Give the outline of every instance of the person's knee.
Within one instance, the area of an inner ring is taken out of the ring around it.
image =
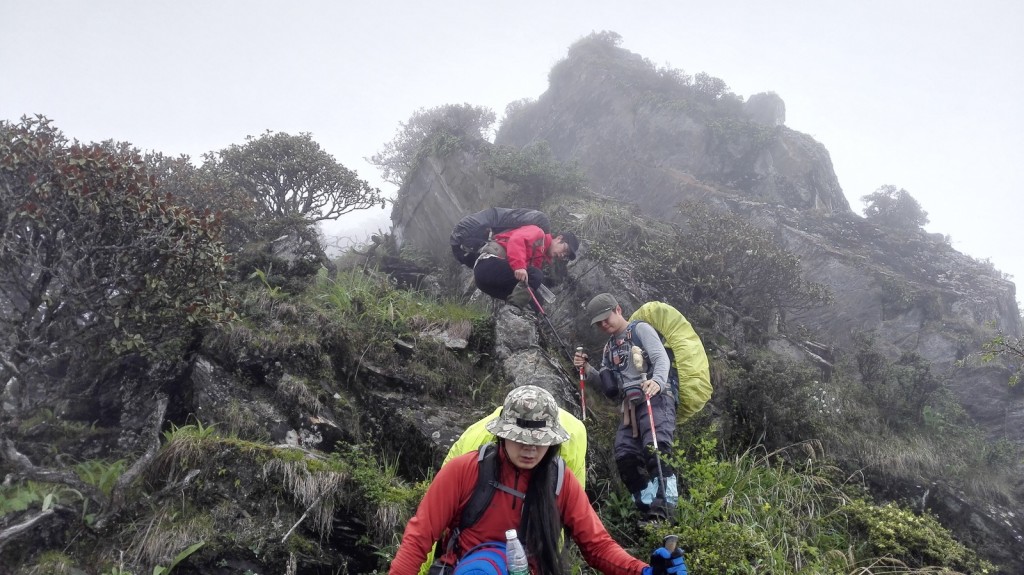
[[[630,493],[636,493],[643,489],[646,485],[648,480],[641,471],[642,465],[642,461],[632,457],[621,459],[617,459],[616,464],[620,477]]]
[[[658,453],[656,455],[652,445],[649,449],[645,462],[645,466],[648,473],[651,477],[658,477],[659,466],[662,475],[666,476],[675,474],[673,466],[669,463],[672,453],[671,445],[659,443]]]
[[[529,285],[533,290],[537,290],[543,282],[544,274],[541,269],[532,266],[527,268],[528,280]]]

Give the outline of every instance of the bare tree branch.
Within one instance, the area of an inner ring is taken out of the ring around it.
[[[162,394],[157,400],[155,409],[151,417],[150,438],[150,443],[145,453],[131,465],[118,480],[112,490],[110,499],[103,513],[105,517],[117,512],[124,504],[126,490],[132,483],[149,465],[158,453],[160,446],[160,430],[163,424],[168,404],[168,397]]]
[[[45,519],[52,517],[55,511],[55,508],[49,508],[33,515],[24,521],[0,531],[0,549],[13,539],[29,530],[36,524]]]
[[[4,458],[18,470],[14,475],[19,478],[30,479],[50,483],[66,485],[76,490],[98,503],[106,502],[105,496],[95,487],[81,480],[77,475],[70,471],[37,467],[23,454],[18,452],[12,440],[5,439],[0,450],[0,457]]]

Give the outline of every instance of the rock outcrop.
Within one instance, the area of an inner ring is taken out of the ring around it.
[[[604,195],[634,203],[652,215],[665,216],[664,206],[673,206],[685,198],[702,198],[721,188],[750,199],[825,213],[850,213],[850,207],[835,176],[827,150],[812,138],[783,126],[786,105],[777,94],[758,94],[745,103],[729,92],[711,91],[698,82],[686,82],[625,50],[579,42],[551,72],[549,89],[534,102],[521,108],[503,122],[495,143],[519,148],[541,139],[548,142],[555,157],[565,162],[576,161],[588,177],[591,188]]]
[[[433,155],[425,158],[404,184],[392,212],[393,231],[398,247],[410,245],[436,257],[450,257],[449,237],[454,226],[462,217],[493,205],[512,188],[509,184],[493,177],[484,169],[482,162],[488,142],[480,141],[443,158]]]
[[[692,82],[656,69],[641,57],[615,47],[580,43],[551,72],[549,89],[534,102],[516,106],[502,124],[495,144],[518,148],[545,140],[556,158],[579,165],[592,191],[610,201],[636,205],[650,217],[685,224],[686,216],[671,208],[686,199],[708,203],[741,216],[774,233],[779,242],[799,258],[804,278],[830,287],[835,303],[826,307],[787,310],[778,317],[782,330],[806,330],[819,343],[800,341],[780,333],[771,335],[770,351],[820,367],[826,380],[837,358],[851,355],[857,335],[867,334],[891,361],[908,352],[926,359],[932,372],[945,381],[970,416],[993,438],[1024,443],[1024,393],[1007,385],[1011,373],[1000,365],[967,362],[997,330],[1014,337],[1022,334],[1014,284],[991,266],[956,251],[940,236],[917,229],[886,229],[854,214],[843,194],[826,149],[812,138],[785,126],[785,104],[777,94],[758,94],[743,102],[707,77]],[[483,156],[461,153],[449,158],[430,158],[421,164],[400,193],[402,206],[393,215],[397,231],[408,244],[422,249],[440,244],[459,216],[484,207],[508,187],[472,164]],[[634,282],[628,261],[602,266],[587,260],[585,252],[570,268],[571,281],[555,290],[560,299],[580,303],[598,291],[615,291],[627,303],[636,304],[652,297],[646,286]],[[978,504],[950,496],[934,500],[946,515],[973,508],[960,519],[979,527],[1007,550],[991,555],[1016,566],[1021,526]],[[574,341],[597,346],[593,330],[578,318],[577,306],[565,305],[558,323]],[[743,346],[744,318],[725,309],[714,320],[716,333],[736,348]],[[530,349],[500,353],[511,373],[526,372],[543,363]]]

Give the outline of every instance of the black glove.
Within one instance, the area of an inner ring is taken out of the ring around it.
[[[678,548],[671,552],[663,546],[655,550],[652,554],[650,560],[650,575],[687,575],[688,573],[682,549]],[[645,568],[645,575],[648,575]]]

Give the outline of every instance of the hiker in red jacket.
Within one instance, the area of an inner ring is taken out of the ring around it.
[[[506,397],[500,416],[486,426],[498,440],[496,477],[498,484],[492,487],[490,504],[482,508],[480,517],[470,525],[461,524],[464,504],[476,493],[480,466],[477,452],[467,453],[451,460],[440,469],[424,496],[415,515],[408,523],[389,573],[393,575],[416,575],[434,543],[448,533],[440,548],[444,550],[429,573],[458,573],[457,564],[476,560],[475,553],[493,553],[498,548],[503,558],[506,530],[516,529],[525,547],[533,575],[553,575],[567,572],[559,538],[564,528],[576,543],[587,563],[600,572],[612,575],[686,575],[686,569],[682,554],[674,555],[664,548],[657,549],[651,558],[657,569],[629,555],[609,534],[596,514],[579,482],[569,469],[558,463],[558,446],[569,438],[559,422],[557,405],[552,395],[540,387],[527,385],[516,388]],[[479,549],[481,544],[491,544],[487,549]]]
[[[556,258],[574,260],[579,246],[579,241],[571,231],[555,236],[545,233],[539,226],[527,225],[498,234],[480,250],[480,255],[474,266],[474,278],[477,287],[486,294],[525,308],[532,299],[526,289],[526,284],[536,293],[543,281],[542,266]]]

